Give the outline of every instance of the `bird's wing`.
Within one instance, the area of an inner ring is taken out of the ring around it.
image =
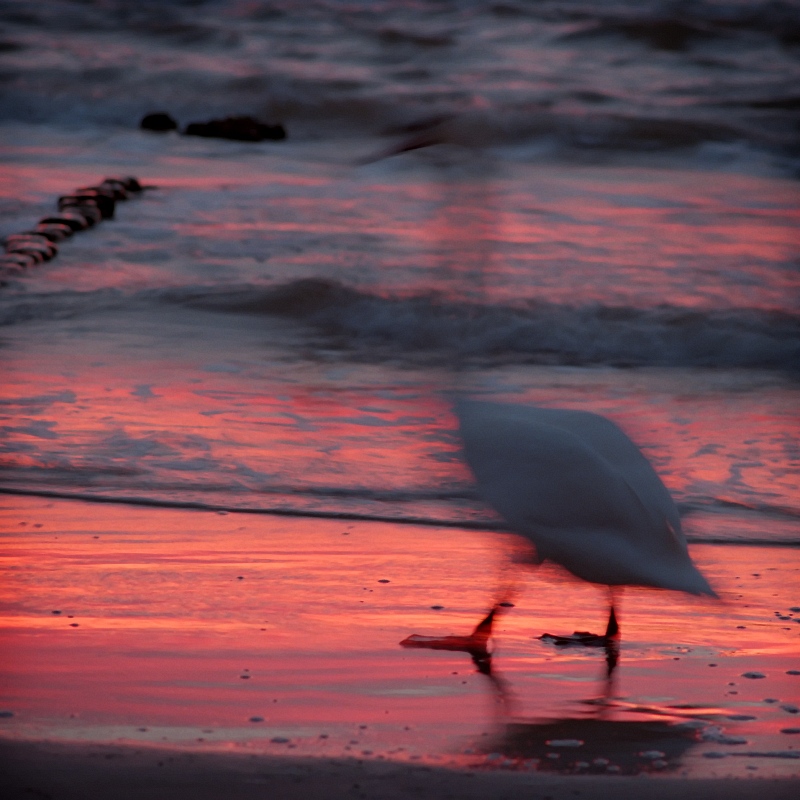
[[[690,560],[682,534],[668,524],[675,508],[665,488],[634,444],[615,425],[598,416],[579,412],[558,412],[515,405],[460,400],[456,404],[466,459],[474,474],[482,496],[503,516],[513,530],[529,539],[536,547],[538,558],[553,560],[581,579],[597,583],[652,586],[714,596],[714,592]]]
[[[581,469],[588,473],[582,477],[587,488],[609,492],[613,476],[613,503],[630,505],[630,498],[621,496],[618,480],[622,480],[634,495],[640,512],[646,515],[652,525],[660,528],[666,526],[673,532],[677,543],[685,549],[685,543],[678,511],[670,494],[648,460],[622,430],[610,420],[587,411],[541,408],[510,403],[489,403],[484,401],[462,400],[457,403],[457,411],[463,422],[470,419],[471,425],[494,426],[502,419],[508,428],[517,427],[517,436],[508,429],[504,438],[529,440],[530,460],[552,459],[543,451],[555,448],[575,448],[574,438],[582,443],[586,450],[571,453],[570,457],[580,461],[580,465],[562,467],[559,474],[579,474]],[[534,465],[529,470],[538,471]]]
[[[631,488],[657,525],[665,519],[680,542],[684,541],[679,513],[669,492],[652,466],[633,441],[611,420],[591,412],[556,409],[527,408],[519,405],[520,411],[530,411],[531,417],[561,428],[576,435],[599,453]]]
[[[626,482],[590,443],[561,425],[555,425],[537,414],[521,413],[540,410],[504,404],[460,400],[457,407],[466,459],[475,476],[482,495],[509,523],[514,529],[532,539],[539,549],[544,545],[549,531],[570,530],[630,529],[640,520],[641,510]]]

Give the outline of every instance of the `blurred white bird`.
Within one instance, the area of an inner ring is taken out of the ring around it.
[[[617,660],[607,647],[619,637],[613,587],[646,586],[717,597],[690,559],[677,508],[664,484],[636,445],[610,420],[589,412],[460,399],[455,404],[466,461],[474,474],[480,494],[506,521],[511,530],[529,540],[535,548],[535,562],[552,561],[582,580],[612,587],[608,624],[604,636],[576,632],[572,637],[547,637],[559,644],[603,645],[607,648],[610,672]],[[471,262],[476,238],[487,238],[485,220],[466,213],[471,205],[486,213],[490,165],[484,147],[496,140],[502,129],[483,112],[434,121],[411,136],[361,163],[439,144],[454,145],[469,157],[473,181],[457,184],[464,235],[456,246],[459,261]],[[470,637],[410,637],[402,643],[407,646],[458,649],[485,655],[492,623],[503,607],[499,600]],[[470,284],[481,289],[488,255],[479,253]],[[454,274],[452,267],[444,266],[444,274]],[[470,192],[477,195],[472,203],[468,202]],[[447,169],[443,166],[443,180],[447,183]]]
[[[714,591],[690,559],[677,508],[664,484],[636,445],[610,420],[590,412],[461,399],[456,404],[465,456],[484,500],[503,517],[511,529],[534,544],[535,562],[552,561],[584,581],[611,586],[647,586],[715,597]],[[619,634],[612,596],[606,637],[595,637],[599,643]]]

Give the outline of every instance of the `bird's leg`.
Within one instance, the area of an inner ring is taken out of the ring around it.
[[[494,604],[469,635],[429,636],[414,634],[401,641],[400,646],[408,647],[468,652],[479,671],[493,679],[491,671],[491,654],[489,650],[489,643],[495,618],[512,604],[508,601],[516,593],[516,586],[512,583],[507,582],[497,594]]]
[[[606,649],[609,668],[609,674],[613,671],[618,659],[620,628],[615,609],[616,591],[613,587],[609,587],[610,601],[609,616],[605,634],[599,635],[584,631],[576,631],[570,636],[555,635],[546,633],[537,638],[559,646],[577,646],[602,647]]]
[[[609,639],[614,638],[618,638],[620,634],[619,626],[615,611],[613,604],[610,608],[609,617],[605,635],[605,637]]]
[[[486,648],[492,632],[492,627],[496,613],[498,613],[498,606],[494,606],[482,620],[478,624],[473,631],[469,638],[474,641],[476,645]]]
[[[584,639],[582,643],[591,646],[603,646],[605,653],[605,673],[603,679],[603,691],[602,696],[590,702],[598,707],[598,716],[601,718],[614,707],[615,687],[615,672],[619,662],[620,644],[620,629],[614,605],[615,598],[613,590],[610,586],[610,601],[609,617],[605,633],[602,637],[585,634],[593,640]],[[572,636],[580,636],[578,633]]]
[[[613,588],[609,586],[610,599],[609,616],[605,636],[606,640],[618,639],[620,635],[620,629],[615,610],[615,592]]]
[[[619,659],[619,651],[620,629],[615,609],[616,594],[614,587],[609,586],[610,604],[609,613],[609,617],[604,638],[605,640],[606,662],[607,666],[606,673],[606,679],[607,685],[606,690],[609,700],[613,692],[613,675]]]

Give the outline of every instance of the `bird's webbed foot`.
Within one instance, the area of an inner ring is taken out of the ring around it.
[[[538,637],[542,641],[558,646],[567,647],[571,646],[600,647],[606,648],[613,643],[618,643],[620,635],[620,630],[614,606],[612,603],[609,610],[609,616],[606,630],[603,635],[595,634],[585,631],[576,631],[568,636],[545,633]]]
[[[505,681],[494,672],[492,662],[492,654],[489,649],[489,643],[492,633],[492,626],[499,609],[495,605],[468,636],[458,636],[454,635],[439,637],[414,634],[399,642],[402,647],[455,651],[468,653],[477,671],[488,678],[495,691],[497,699],[506,713],[510,713],[511,697]]]
[[[576,646],[591,647],[605,647],[609,640],[605,635],[596,634],[585,631],[576,631],[569,635],[556,635],[548,633],[543,634],[537,638],[547,643],[562,647],[572,647]]]
[[[402,647],[433,649],[466,652],[473,656],[473,659],[486,659],[489,655],[488,646],[492,631],[492,627],[497,608],[493,608],[468,636],[460,636],[454,635],[438,637],[413,634],[400,642]]]

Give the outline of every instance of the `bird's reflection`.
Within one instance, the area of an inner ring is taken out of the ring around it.
[[[508,684],[493,671],[492,656],[489,648],[494,620],[499,611],[495,606],[468,636],[452,636],[436,637],[413,634],[399,643],[404,647],[452,651],[469,653],[477,671],[488,679],[492,687],[494,695],[505,713],[511,713],[511,697]]]
[[[535,759],[537,770],[569,773],[592,772],[624,774],[636,774],[652,771],[666,771],[677,768],[684,754],[697,743],[696,730],[662,720],[612,720],[589,717],[564,719],[544,722],[512,722],[504,725],[494,737],[482,740],[476,749],[483,753],[497,752],[510,759],[529,760]]]
[[[636,774],[653,771],[668,771],[677,767],[682,756],[698,741],[695,728],[661,720],[618,720],[609,718],[616,710],[627,710],[624,703],[618,707],[614,699],[614,678],[619,659],[619,637],[607,631],[605,636],[577,632],[570,637],[558,637],[546,634],[540,638],[558,647],[602,647],[605,651],[605,667],[602,677],[602,690],[599,696],[585,702],[590,712],[579,717],[544,721],[524,721],[512,718],[514,701],[508,681],[497,674],[489,647],[497,610],[495,606],[469,636],[409,636],[400,643],[403,647],[465,652],[469,655],[478,672],[488,680],[500,712],[498,733],[479,742],[474,749],[485,754],[495,753],[516,761],[534,761],[537,770],[574,773]]]

